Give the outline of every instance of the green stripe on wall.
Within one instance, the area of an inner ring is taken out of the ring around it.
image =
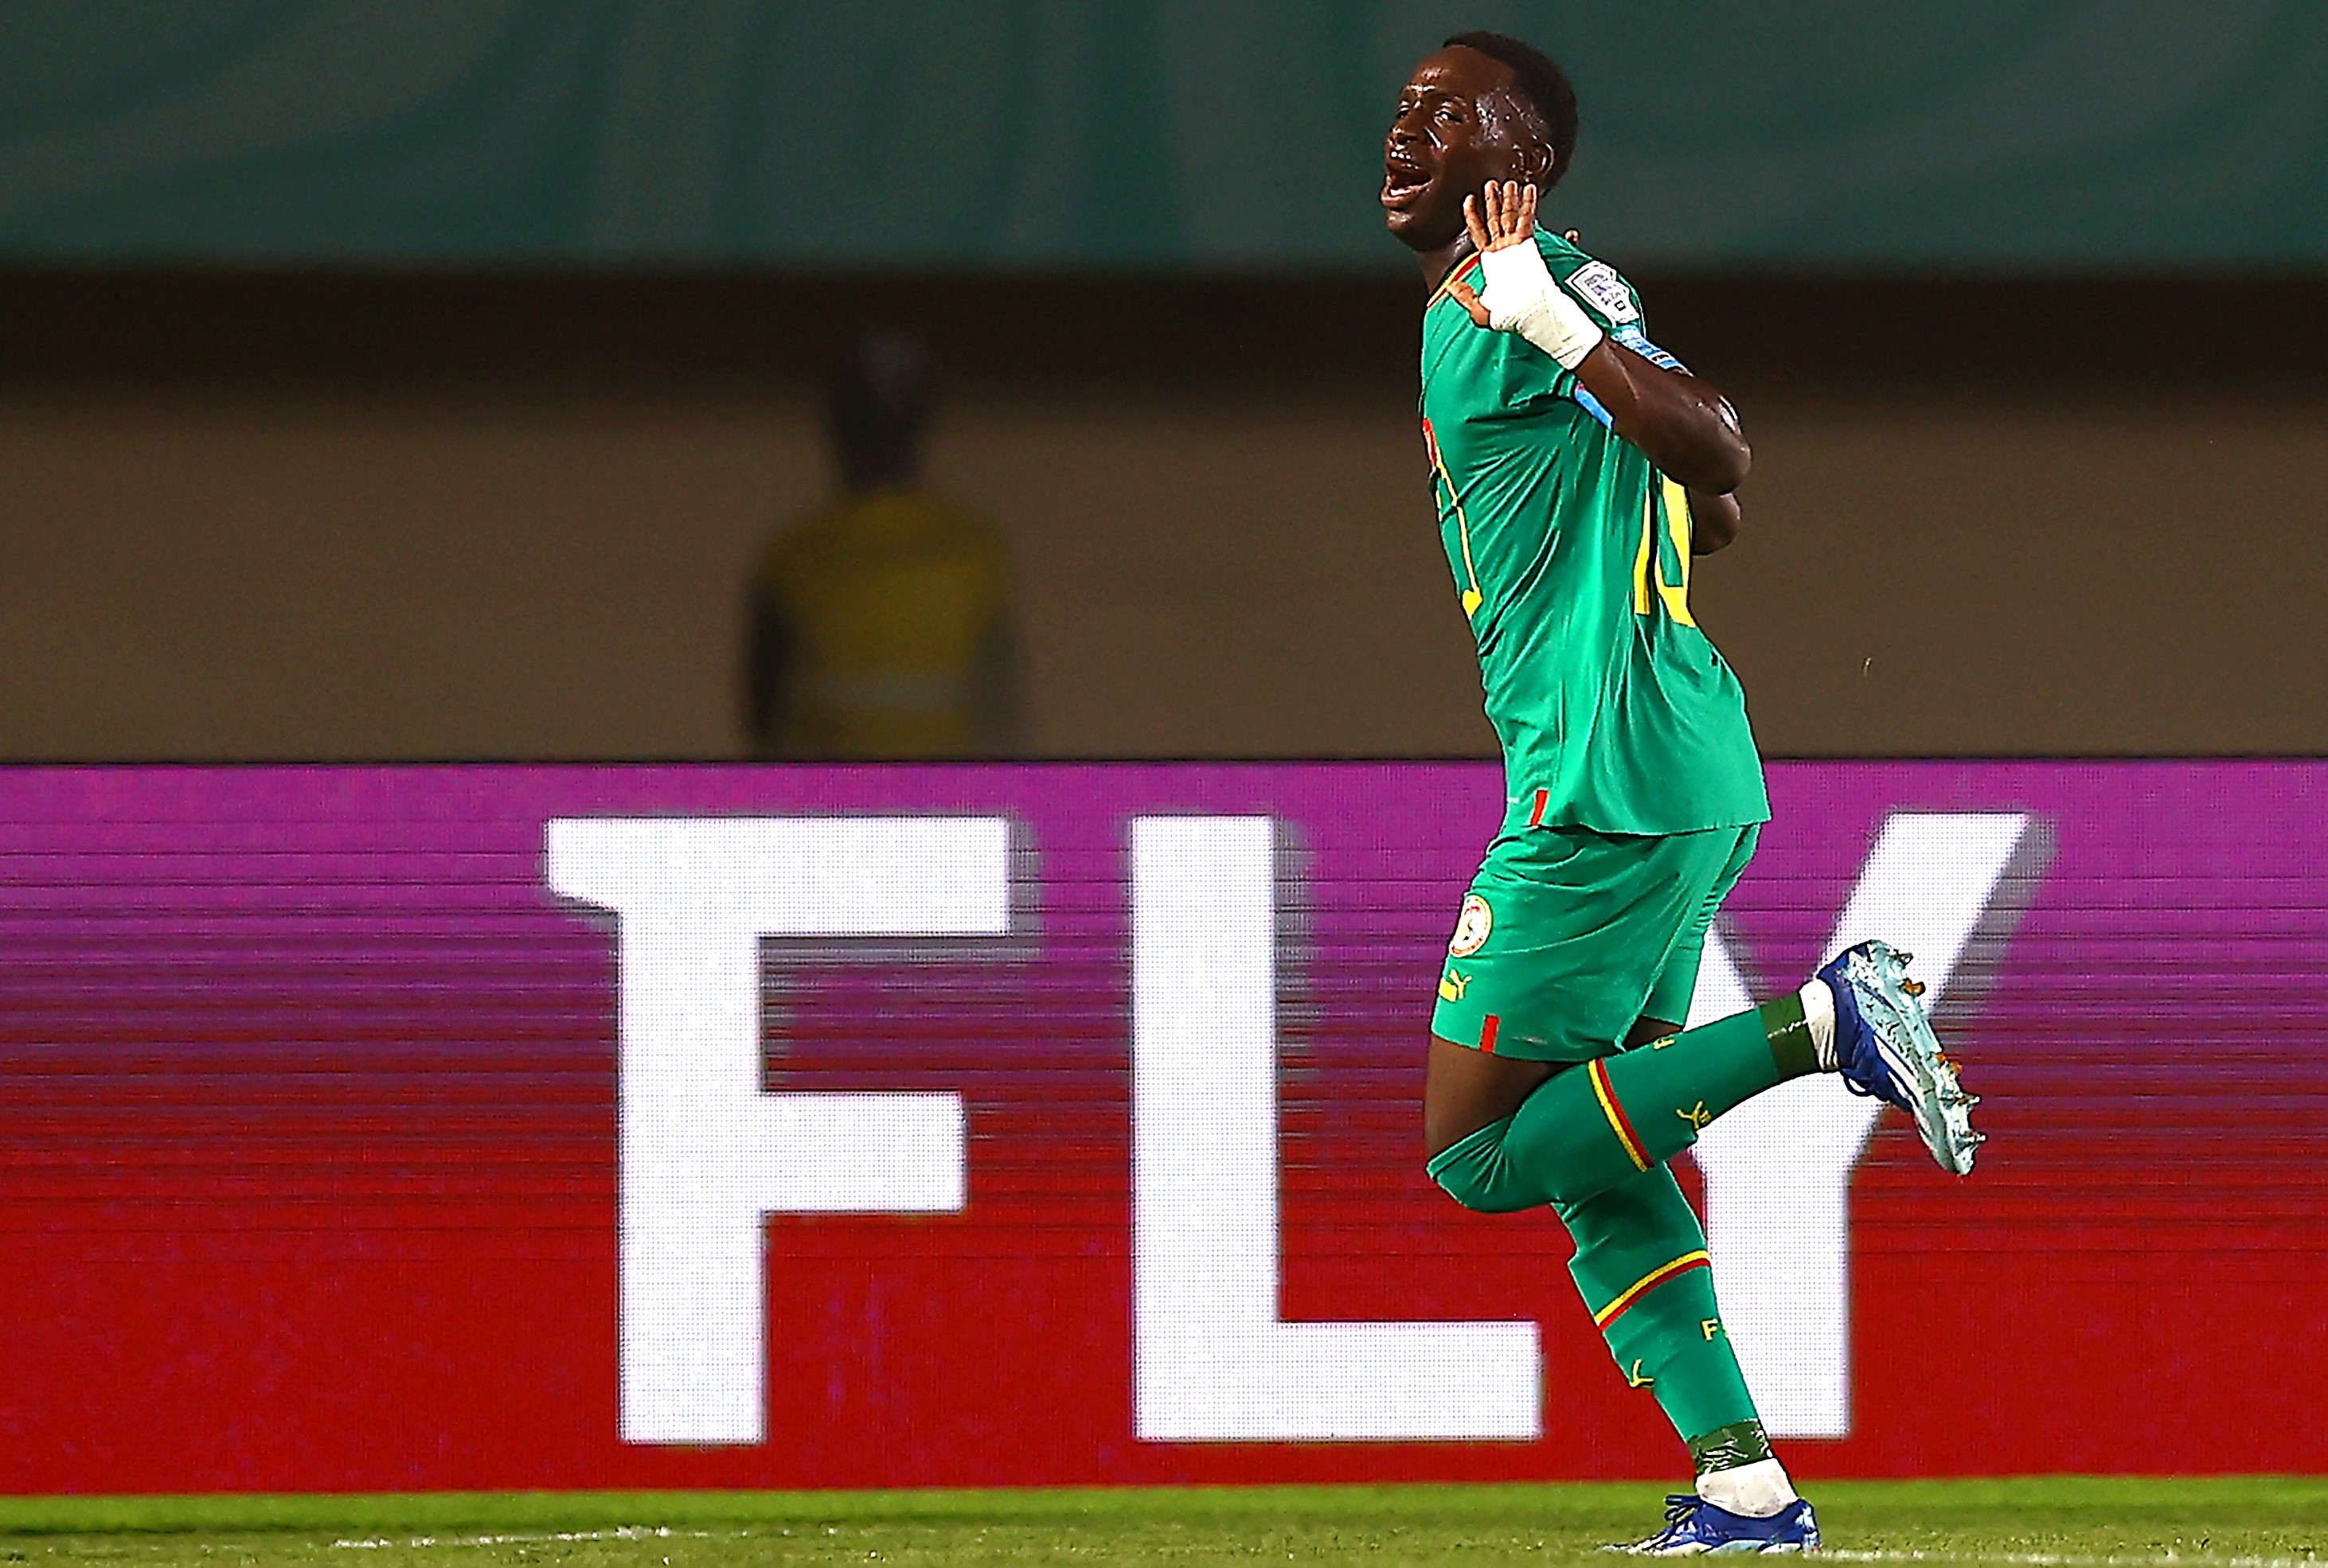
[[[0,257],[35,260],[941,267],[1395,268],[1374,202],[1382,123],[1408,65],[1450,29],[1485,25],[1522,33],[1563,58],[1581,86],[1585,134],[1555,216],[1629,265],[1724,268],[2097,269],[2320,265],[2328,253],[2328,7],[2308,0],[1967,0],[1877,6],[1860,0],[1395,3],[1385,0],[79,0],[0,7]]]

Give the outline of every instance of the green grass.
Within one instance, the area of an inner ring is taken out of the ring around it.
[[[840,1493],[671,1492],[0,1499],[0,1568],[334,1565],[338,1568],[743,1568],[755,1564],[1166,1563],[1177,1568],[1270,1563],[1488,1565],[1591,1561],[1599,1544],[1641,1535],[1660,1520],[1660,1489],[1643,1485],[1512,1485]],[[1833,1554],[1845,1561],[1929,1560],[2050,1564],[2297,1563],[2328,1557],[2328,1479],[2255,1478],[2166,1480],[2062,1478],[1968,1482],[1826,1483],[1812,1489]]]

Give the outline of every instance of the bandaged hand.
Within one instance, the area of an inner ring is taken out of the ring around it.
[[[1516,333],[1572,371],[1599,345],[1605,334],[1598,323],[1552,276],[1534,239],[1536,197],[1535,187],[1513,182],[1489,182],[1480,195],[1465,200],[1465,220],[1480,259],[1482,288],[1476,292],[1459,277],[1449,290],[1478,326]]]

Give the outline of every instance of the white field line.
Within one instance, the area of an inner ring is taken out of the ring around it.
[[[399,1540],[383,1537],[336,1539],[330,1544],[333,1549],[369,1550],[446,1546],[472,1547],[510,1545],[592,1542],[611,1540],[630,1541],[677,1538],[709,1539],[713,1533],[702,1530],[675,1531],[669,1527],[622,1526],[605,1530],[549,1533],[520,1533],[445,1537],[423,1536]]]
[[[1959,1552],[1892,1549],[1860,1550],[1830,1548],[1817,1554],[1830,1561],[1861,1563],[1995,1563],[2018,1568],[2321,1568],[2328,1561],[2317,1556],[2222,1555],[2202,1553],[2113,1554],[2109,1554],[2020,1552]],[[333,1549],[366,1550],[446,1547],[481,1547],[508,1545],[713,1538],[713,1532],[702,1530],[676,1531],[667,1526],[624,1526],[596,1531],[496,1534],[469,1536],[341,1539],[330,1543]],[[736,1539],[751,1535],[749,1529],[726,1533]]]
[[[2113,1552],[2109,1554],[2090,1554],[2087,1552],[1856,1552],[1832,1546],[1819,1554],[1846,1563],[2014,1563],[2014,1568],[2156,1568],[2163,1563],[2187,1563],[2192,1568],[2322,1568],[2320,1556],[2217,1556],[2211,1552]]]

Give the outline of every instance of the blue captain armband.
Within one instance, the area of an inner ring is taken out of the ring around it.
[[[1652,342],[1638,325],[1626,325],[1614,330],[1610,334],[1614,341],[1662,369],[1686,374],[1686,367],[1676,358]]]
[[[1638,325],[1628,324],[1610,331],[1610,338],[1652,363],[1666,369],[1686,374],[1686,367],[1675,357],[1651,341]],[[1572,387],[1571,395],[1573,400],[1604,427],[1613,427],[1612,417],[1604,405],[1579,382]]]

